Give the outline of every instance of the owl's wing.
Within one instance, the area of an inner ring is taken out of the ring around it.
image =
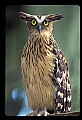
[[[55,67],[54,68],[54,74],[52,78],[53,83],[54,85],[57,89],[56,100],[55,98],[56,106],[56,111],[62,112],[66,112],[71,110],[71,86],[69,80],[69,72],[67,62],[62,52],[59,48],[55,42],[54,41],[53,48],[53,54],[55,55],[54,62]]]

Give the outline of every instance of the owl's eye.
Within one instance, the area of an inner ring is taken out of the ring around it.
[[[44,21],[43,24],[44,26],[48,26],[49,24],[49,22],[48,21]]]
[[[35,22],[37,21],[33,19],[31,22],[31,24],[35,26],[37,22]]]

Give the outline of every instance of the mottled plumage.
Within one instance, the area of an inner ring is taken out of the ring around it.
[[[45,109],[49,112],[51,110],[53,110],[55,112],[69,112],[71,109],[71,88],[69,80],[69,72],[67,62],[62,51],[61,51],[56,42],[54,39],[52,32],[53,26],[53,22],[62,18],[62,15],[55,14],[51,15],[43,16],[37,16],[28,14],[21,12],[20,13],[20,17],[25,20],[30,32],[30,34],[26,43],[24,47],[23,52],[21,57],[21,61],[22,75],[24,82],[28,98],[29,107],[33,109],[33,110],[37,110],[40,111]]]

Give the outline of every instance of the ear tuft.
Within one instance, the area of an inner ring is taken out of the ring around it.
[[[31,16],[32,15],[22,12],[18,12],[20,18],[24,19],[25,21],[29,21],[28,20]]]
[[[63,16],[59,14],[51,14],[47,16],[47,20],[48,19],[51,21],[56,21],[61,19],[62,17],[63,19]]]

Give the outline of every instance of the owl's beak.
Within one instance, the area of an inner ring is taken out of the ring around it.
[[[41,24],[38,24],[38,28],[39,34],[43,29],[43,28]]]

